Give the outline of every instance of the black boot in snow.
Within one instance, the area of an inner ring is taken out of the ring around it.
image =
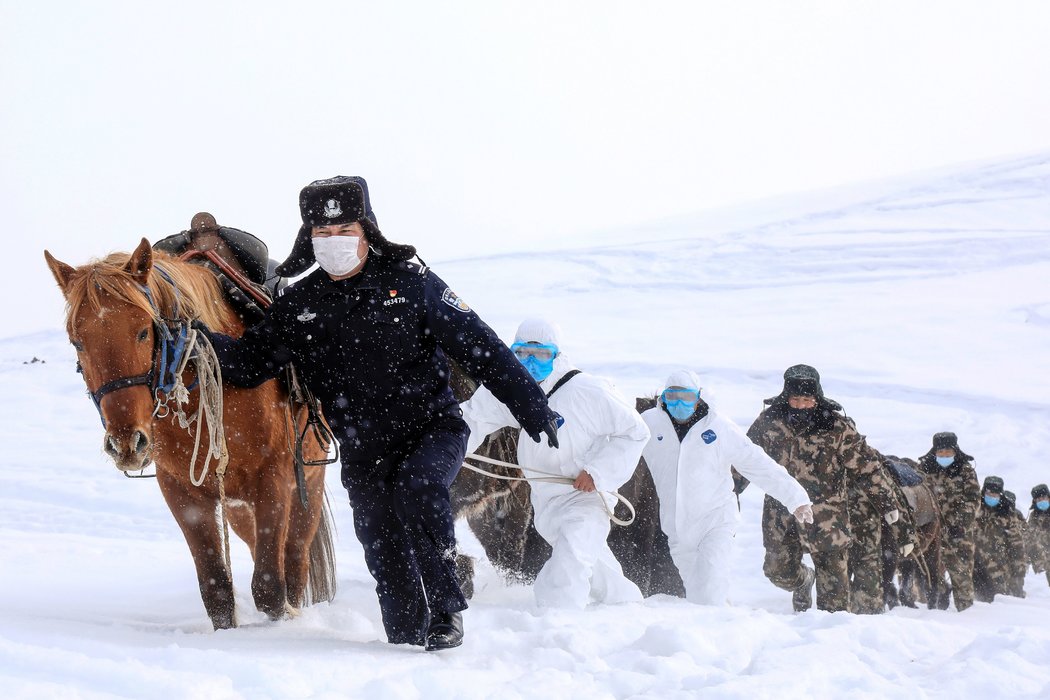
[[[449,613],[440,612],[431,614],[431,621],[427,634],[425,647],[427,651],[443,650],[460,646],[463,640],[463,629],[462,614],[458,612]]]

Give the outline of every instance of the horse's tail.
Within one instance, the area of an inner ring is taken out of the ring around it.
[[[335,553],[333,535],[334,525],[332,521],[327,490],[325,490],[320,521],[317,531],[310,546],[308,575],[305,599],[307,605],[333,600],[336,592]]]

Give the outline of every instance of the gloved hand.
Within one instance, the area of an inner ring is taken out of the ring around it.
[[[902,557],[908,557],[914,548],[914,543],[907,543],[900,548],[900,552]]]
[[[811,504],[805,504],[796,509],[793,514],[797,521],[806,524],[811,524],[815,521]]]
[[[560,426],[564,424],[564,418],[558,413],[551,411],[551,417],[547,423],[542,427],[542,434],[546,434],[549,447],[557,449],[560,445],[557,437],[557,431]],[[541,433],[529,433],[530,437],[538,444],[541,440]]]
[[[884,515],[885,520],[887,524],[892,525],[898,521],[900,516],[899,510],[895,509],[888,512]]]
[[[207,335],[210,333],[209,328],[198,318],[193,318],[190,323],[190,327],[195,330],[202,334]]]

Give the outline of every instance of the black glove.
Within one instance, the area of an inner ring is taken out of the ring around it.
[[[542,433],[546,435],[549,447],[557,449],[560,445],[557,437],[557,431],[560,426],[564,424],[564,418],[560,415],[552,411],[552,415],[548,422],[542,428]],[[540,433],[530,433],[530,437],[537,443],[541,442],[541,437]]]
[[[193,318],[190,323],[190,327],[195,330],[204,335],[209,336],[210,331],[206,325],[198,318]]]

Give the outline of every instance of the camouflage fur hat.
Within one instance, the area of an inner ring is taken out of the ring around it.
[[[1050,498],[1050,488],[1045,484],[1040,484],[1032,488],[1031,493],[1033,500],[1037,500],[1041,498]]]
[[[952,432],[939,432],[934,435],[932,442],[934,451],[942,449],[950,449],[959,450],[958,441],[956,434]]]
[[[799,364],[789,367],[784,373],[783,378],[784,382],[782,391],[779,395],[765,400],[766,404],[774,405],[785,404],[791,396],[812,396],[817,400],[818,406],[827,410],[837,411],[842,409],[841,405],[824,396],[818,371],[810,365]]]
[[[1001,477],[995,476],[989,476],[984,479],[982,491],[985,491],[1002,494],[1004,491],[1004,481]]]
[[[960,465],[973,461],[974,458],[963,451],[959,446],[956,434],[952,432],[938,432],[933,436],[931,449],[918,460],[925,471],[938,471],[935,467],[935,463],[936,451],[944,449],[953,449],[956,453],[955,464]]]

